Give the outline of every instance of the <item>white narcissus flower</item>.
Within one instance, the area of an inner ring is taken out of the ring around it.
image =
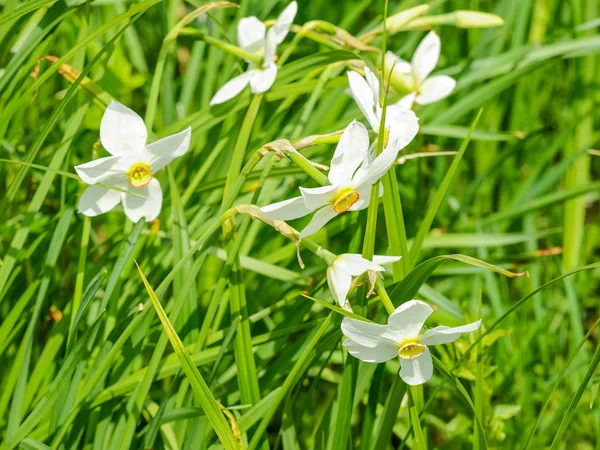
[[[365,75],[364,79],[358,72],[350,71],[347,73],[352,96],[374,132],[379,134],[382,111],[382,106],[379,101],[380,87],[379,82],[375,74],[366,66],[364,68]],[[405,147],[416,135],[419,129],[418,119],[412,111],[408,108],[396,105],[389,105],[386,109],[385,127],[386,135],[384,138],[384,146],[390,141],[398,141],[398,150]],[[368,155],[369,160],[374,157],[372,150]]]
[[[210,101],[210,105],[221,104],[236,96],[249,84],[253,94],[263,93],[270,89],[274,82],[277,74],[276,55],[276,48],[286,37],[297,12],[297,3],[293,0],[279,16],[275,24],[267,31],[264,23],[254,16],[241,19],[238,24],[237,40],[240,48],[263,58],[262,64],[259,68],[252,62],[248,60],[249,66],[247,71],[229,81],[220,88]]]
[[[386,270],[379,264],[384,264],[398,261],[401,257],[386,256],[374,255],[373,261],[369,261],[358,254],[341,254],[334,259],[327,269],[327,279],[329,288],[335,301],[343,308],[351,310],[346,297],[350,289],[352,281],[352,277],[358,276],[368,271],[381,272]]]
[[[444,326],[439,326],[421,333],[424,322],[434,310],[427,304],[418,300],[411,300],[398,307],[389,317],[386,325],[377,324],[354,319],[344,318],[341,328],[346,339],[343,343],[347,348],[350,354],[363,361],[378,363],[385,362],[399,356],[401,365],[400,376],[408,385],[418,385],[424,383],[431,378],[433,371],[433,365],[428,346],[453,342],[459,338],[461,334],[476,331],[480,326],[481,320],[465,325],[453,328]]]
[[[300,239],[316,233],[332,219],[338,215],[348,211],[357,211],[367,208],[370,200],[371,186],[379,180],[393,165],[399,148],[396,141],[390,143],[387,148],[370,163],[365,162],[369,147],[369,137],[366,126],[354,120],[344,131],[337,146],[331,162],[328,177],[330,185],[313,188],[300,188],[301,196],[290,199],[263,207],[261,211],[271,219],[280,220],[293,220],[307,215],[316,210],[311,221],[300,233]]]
[[[393,66],[392,77],[397,76],[408,89],[411,92],[398,101],[397,105],[411,109],[414,103],[422,105],[436,102],[450,95],[456,85],[456,81],[448,75],[439,75],[429,76],[438,63],[441,47],[440,38],[435,32],[431,30],[420,43],[414,53],[410,63],[398,57],[391,52],[386,52],[386,66],[388,70]]]
[[[96,216],[109,211],[122,202],[126,216],[135,223],[142,218],[149,222],[155,219],[160,212],[162,204],[162,189],[154,175],[174,159],[186,153],[190,145],[191,131],[189,127],[181,132],[161,139],[150,144],[146,144],[147,132],[143,119],[133,111],[120,103],[112,101],[107,108],[103,116],[100,127],[100,137],[102,145],[112,156],[101,158],[75,167],[78,175],[89,186],[81,196],[78,207],[79,212],[87,216]],[[134,195],[98,185],[100,183],[139,194]]]

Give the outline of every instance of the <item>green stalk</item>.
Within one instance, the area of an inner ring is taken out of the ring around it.
[[[315,167],[309,160],[299,153],[295,151],[289,151],[283,150],[283,152],[290,160],[304,171],[308,175],[321,185],[325,186],[330,184],[328,177]]]
[[[84,217],[81,237],[81,241],[79,258],[73,298],[73,302],[71,310],[69,333],[67,339],[67,348],[70,348],[70,343],[73,337],[71,333],[75,331],[73,328],[73,324],[79,308],[83,291],[83,285],[85,273],[86,261],[88,257],[88,249],[91,224],[91,219],[88,217]]]
[[[220,40],[208,35],[201,31],[193,28],[186,28],[181,29],[179,35],[191,38],[195,40],[201,40],[205,42],[229,53],[235,56],[237,56],[245,60],[258,66],[262,65],[262,57],[244,50],[236,46]]]
[[[427,450],[427,443],[426,438],[420,423],[419,412],[422,407],[422,386],[408,386],[409,406],[409,414],[410,422],[414,430],[414,449],[419,450]]]

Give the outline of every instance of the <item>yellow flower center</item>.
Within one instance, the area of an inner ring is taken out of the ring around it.
[[[139,162],[132,165],[128,172],[128,176],[130,184],[135,188],[140,188],[148,185],[152,178],[152,171],[149,165],[143,162]]]
[[[359,194],[352,188],[347,188],[339,191],[331,200],[333,203],[333,208],[336,213],[340,214],[347,211],[351,207],[359,200]]]
[[[426,346],[419,343],[420,339],[418,337],[404,340],[398,344],[399,349],[398,352],[399,357],[403,359],[413,359],[419,356],[426,350]]]

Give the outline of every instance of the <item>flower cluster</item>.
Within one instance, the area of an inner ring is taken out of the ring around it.
[[[367,127],[354,119],[343,131],[331,160],[326,184],[318,187],[301,187],[299,196],[262,207],[261,212],[271,220],[293,220],[312,214],[310,222],[298,235],[301,241],[317,232],[338,215],[359,211],[369,207],[372,192],[384,195],[380,180],[393,167],[399,152],[413,140],[419,129],[419,120],[411,108],[416,104],[428,104],[448,96],[455,87],[455,80],[445,75],[430,76],[440,56],[440,38],[431,31],[419,45],[410,63],[388,52],[385,58],[384,70],[400,100],[384,108],[380,79],[366,64],[363,69],[364,75],[351,70],[347,74],[351,94],[375,137],[372,142]],[[152,221],[158,217],[162,204],[162,189],[155,176],[157,172],[190,148],[191,128],[148,144],[146,127],[142,118],[120,103],[112,102],[105,111],[100,128],[100,139],[103,146],[111,155],[74,167],[80,177],[89,186],[80,198],[78,211],[88,216],[95,216],[109,211],[121,202],[128,218],[135,222],[141,219]],[[368,362],[384,362],[399,356],[401,363],[400,376],[410,385],[423,383],[432,376],[432,359],[427,346],[455,341],[463,333],[477,330],[480,321],[456,328],[438,327],[421,333],[424,321],[433,311],[430,306],[416,299],[400,305],[390,316],[386,325],[345,318],[341,327],[346,338],[344,344],[352,356]],[[278,72],[276,50],[288,34],[297,12],[297,2],[291,2],[269,29],[256,17],[242,18],[238,25],[237,39],[240,52],[248,58],[249,68],[223,85],[212,98],[210,105],[221,104],[236,97],[248,84],[253,95],[266,92],[273,86]],[[385,270],[382,264],[397,262],[400,256],[375,256],[372,261],[355,254],[342,254],[328,259],[327,280],[333,298],[344,310],[353,311],[347,297],[352,288],[353,278],[367,273],[370,283]]]

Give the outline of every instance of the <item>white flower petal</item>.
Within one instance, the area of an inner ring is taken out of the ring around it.
[[[386,60],[385,62],[386,66],[386,70],[390,70],[393,66],[393,71],[401,75],[410,75],[412,70],[412,66],[409,62],[404,60],[396,55],[390,51],[386,51]]]
[[[344,307],[348,293],[350,289],[352,279],[351,275],[338,267],[334,263],[327,268],[327,279],[329,288],[334,299],[341,307]]]
[[[352,96],[373,130],[377,133],[379,130],[379,120],[375,113],[375,105],[372,91],[366,80],[358,73],[354,71],[348,71],[348,76],[349,84]]]
[[[352,180],[352,185],[358,190],[362,190],[361,188],[370,186],[377,182],[392,166],[394,164],[398,151],[398,146],[395,140],[394,142],[389,142],[387,147],[376,157],[374,161],[369,164],[358,169]]]
[[[363,165],[369,164],[370,163],[376,158],[377,144],[377,139],[375,139],[370,145],[368,150],[365,155],[365,157],[363,161]]]
[[[411,62],[413,74],[416,82],[419,86],[424,81],[437,65],[440,55],[441,45],[439,36],[433,31],[430,31],[420,43],[414,53]]]
[[[121,200],[121,193],[118,191],[95,185],[91,185],[83,193],[79,201],[78,208],[79,212],[87,216],[93,217],[107,212],[114,208]]]
[[[304,216],[310,214],[313,210],[307,207],[302,196],[299,196],[294,198],[268,205],[261,208],[261,211],[268,217],[275,220],[293,220]]]
[[[131,221],[136,222],[143,218],[150,222],[157,218],[161,210],[163,194],[160,184],[156,178],[153,178],[147,186],[135,189],[135,193],[144,197],[136,196],[124,193],[120,194],[125,213]]]
[[[272,65],[274,65],[277,45],[276,36],[274,31],[271,27],[267,33],[265,41],[265,45],[264,52],[263,61],[262,65],[263,69],[267,69]]]
[[[373,97],[373,102],[376,106],[379,106],[379,96],[380,86],[379,81],[377,77],[369,68],[370,67],[365,66],[364,69],[365,75],[365,79],[371,90],[371,93]]]
[[[322,208],[315,213],[312,218],[308,225],[300,232],[299,238],[302,239],[311,235],[318,231],[327,224],[330,220],[334,218],[337,214],[330,205],[329,205]]]
[[[146,148],[151,157],[151,161],[150,165],[153,173],[155,173],[159,170],[167,165],[174,159],[181,156],[187,152],[189,148],[191,136],[191,126],[182,131],[173,135],[171,135],[147,145]]]
[[[120,156],[141,149],[145,145],[147,137],[147,131],[143,119],[133,111],[120,103],[111,101],[102,118],[100,128],[100,137],[102,144],[107,151],[115,156]]]
[[[250,79],[251,92],[254,94],[262,93],[268,91],[272,86],[276,78],[278,69],[275,63],[271,63],[267,68],[262,69],[255,69],[252,71],[252,75]]]
[[[388,331],[387,326],[348,318],[344,318],[341,325],[341,330],[347,339],[343,343],[351,354],[361,360],[368,362],[383,362],[392,359],[398,355],[398,348],[393,336]]]
[[[237,33],[238,46],[243,49],[253,53],[257,52],[263,48],[265,38],[266,30],[265,24],[256,17],[252,16],[250,17],[243,18],[238,22]]]
[[[369,147],[369,137],[367,129],[363,124],[354,120],[346,128],[341,136],[330,164],[330,168],[328,176],[330,182],[334,185],[340,185],[349,184],[355,172],[362,162],[368,157]]]
[[[380,265],[391,263],[399,261],[402,257],[400,256],[392,256],[378,255],[374,255],[373,258],[373,262]]]
[[[412,92],[402,97],[397,103],[396,101],[395,106],[398,106],[405,109],[412,109],[415,99],[417,95],[417,92]]]
[[[249,83],[254,74],[254,70],[248,70],[240,75],[233,78],[226,83],[218,90],[210,101],[210,106],[223,103],[231,99],[239,94]]]
[[[113,177],[124,176],[128,168],[121,157],[117,156],[111,156],[97,159],[74,167],[79,177],[86,183],[92,185],[106,180]]]
[[[433,373],[433,365],[431,355],[429,350],[427,347],[422,354],[413,359],[400,359],[401,364],[400,377],[409,385],[419,385],[424,383],[430,379]]]
[[[335,193],[338,189],[338,186],[332,185],[327,185],[314,188],[307,188],[299,187],[303,198],[306,205],[309,209],[314,210],[328,204],[330,199]]]
[[[332,264],[353,276],[357,276],[362,274],[368,270],[379,272],[384,271],[384,268],[377,264],[364,258],[358,254],[340,254],[334,261]]]
[[[285,38],[288,33],[291,26],[297,13],[298,6],[296,1],[293,1],[285,8],[279,16],[276,22],[273,26],[269,31],[273,30],[273,33],[276,38],[276,44],[280,44]]]
[[[419,122],[417,117],[413,111],[409,108],[404,108],[396,105],[392,105],[387,108],[386,115],[386,126],[389,130],[388,145],[395,143],[396,149],[397,152],[408,145],[414,138],[417,134],[419,129]]]
[[[372,363],[382,363],[391,360],[397,356],[397,348],[388,343],[381,343],[373,347],[366,347],[350,339],[346,339],[343,344],[351,355],[362,361]]]
[[[388,324],[390,328],[397,332],[401,339],[417,337],[425,321],[431,314],[434,310],[427,304],[418,300],[411,300],[399,306],[388,318]]]
[[[481,320],[472,323],[457,327],[438,326],[425,332],[421,339],[421,343],[425,345],[433,345],[449,343],[458,339],[462,333],[466,333],[475,331],[481,326]]]
[[[421,85],[420,92],[415,99],[416,103],[423,105],[436,102],[450,95],[456,86],[456,81],[452,78],[446,75],[438,75],[427,78]]]

